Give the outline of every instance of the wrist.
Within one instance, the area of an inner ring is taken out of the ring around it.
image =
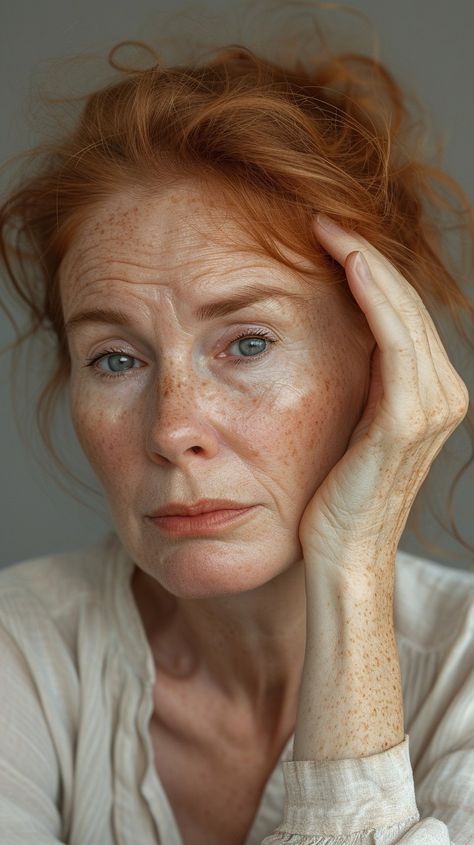
[[[369,571],[366,578],[323,565],[316,580],[311,572],[307,593],[307,636],[295,736],[294,759],[326,760],[366,756],[379,753],[403,741],[404,735],[401,674],[393,620],[393,592],[386,579],[379,580]]]
[[[311,638],[314,632],[315,641],[320,643],[321,637],[328,645],[332,633],[334,639],[345,642],[345,633],[352,628],[360,628],[366,630],[368,636],[380,637],[394,632],[393,606],[395,583],[395,563],[390,560],[379,563],[375,563],[373,558],[363,559],[361,555],[353,557],[357,564],[346,564],[342,558],[337,565],[326,559],[320,560],[314,565],[305,565],[306,612],[307,637]]]

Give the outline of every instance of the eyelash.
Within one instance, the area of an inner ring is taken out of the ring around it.
[[[126,375],[133,367],[126,371],[118,372],[114,374],[103,371],[99,371],[94,365],[103,359],[113,354],[121,354],[134,360],[134,357],[123,350],[118,348],[110,348],[105,350],[98,355],[91,358],[86,359],[85,367],[94,367],[99,378],[109,378],[116,379]],[[261,337],[267,340],[271,344],[278,342],[271,337],[264,329],[256,329],[250,333],[243,332],[229,342],[229,346],[243,338],[248,338]],[[268,348],[257,355],[234,359],[229,362],[233,365],[239,365],[242,363],[248,363],[252,361],[259,360],[269,352]]]

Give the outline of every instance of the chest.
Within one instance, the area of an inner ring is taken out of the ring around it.
[[[262,783],[262,776],[257,776],[254,762],[250,757],[247,765],[243,765],[242,759],[237,756],[228,755],[217,761],[210,755],[206,758],[174,743],[159,729],[153,731],[153,741],[156,769],[163,786],[185,845],[243,845],[256,815],[265,783]]]
[[[218,716],[214,707],[208,706],[207,718],[203,718],[202,703],[194,699],[193,707],[184,707],[174,698],[174,709],[170,713],[171,697],[161,690],[150,725],[150,733],[156,769],[166,794],[182,838],[184,845],[243,845],[256,815],[266,783],[276,762],[265,753],[265,742],[260,743],[248,733],[245,724],[229,723],[226,728],[222,714]],[[235,731],[235,742],[232,736]]]

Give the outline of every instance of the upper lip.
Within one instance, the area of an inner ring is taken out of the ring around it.
[[[251,506],[244,503],[226,499],[202,499],[190,505],[178,502],[172,502],[165,505],[150,514],[151,518],[168,515],[186,515],[190,516],[217,510],[226,509],[242,509]]]

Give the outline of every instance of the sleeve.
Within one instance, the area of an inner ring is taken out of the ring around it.
[[[474,841],[474,600],[466,614],[460,614],[459,634],[446,645],[443,657],[437,668],[434,684],[426,696],[416,718],[423,726],[432,726],[425,731],[429,739],[424,745],[414,764],[417,802],[423,816],[433,816],[445,822],[455,845],[473,845]]]
[[[283,821],[261,845],[383,845],[474,845],[474,602],[469,599],[463,612],[459,614],[457,635],[446,642],[437,664],[433,682],[414,717],[424,735],[412,769],[409,751],[409,737],[406,733],[403,742],[382,753],[364,758],[318,763],[314,761],[287,761],[282,763],[286,794]],[[420,671],[427,658],[423,652],[420,656]]]
[[[444,821],[429,817],[421,820],[416,801],[412,768],[409,755],[409,736],[406,734],[403,742],[381,753],[363,758],[320,762],[312,761],[282,761],[286,794],[283,820],[273,833],[262,841],[261,845],[461,845],[450,840],[448,829]]]
[[[1,699],[0,724],[0,842],[10,845],[65,845],[61,836],[62,821],[58,807],[58,798],[60,791],[59,767],[52,738],[43,712],[40,695],[24,654],[15,641],[0,622],[0,677]]]

